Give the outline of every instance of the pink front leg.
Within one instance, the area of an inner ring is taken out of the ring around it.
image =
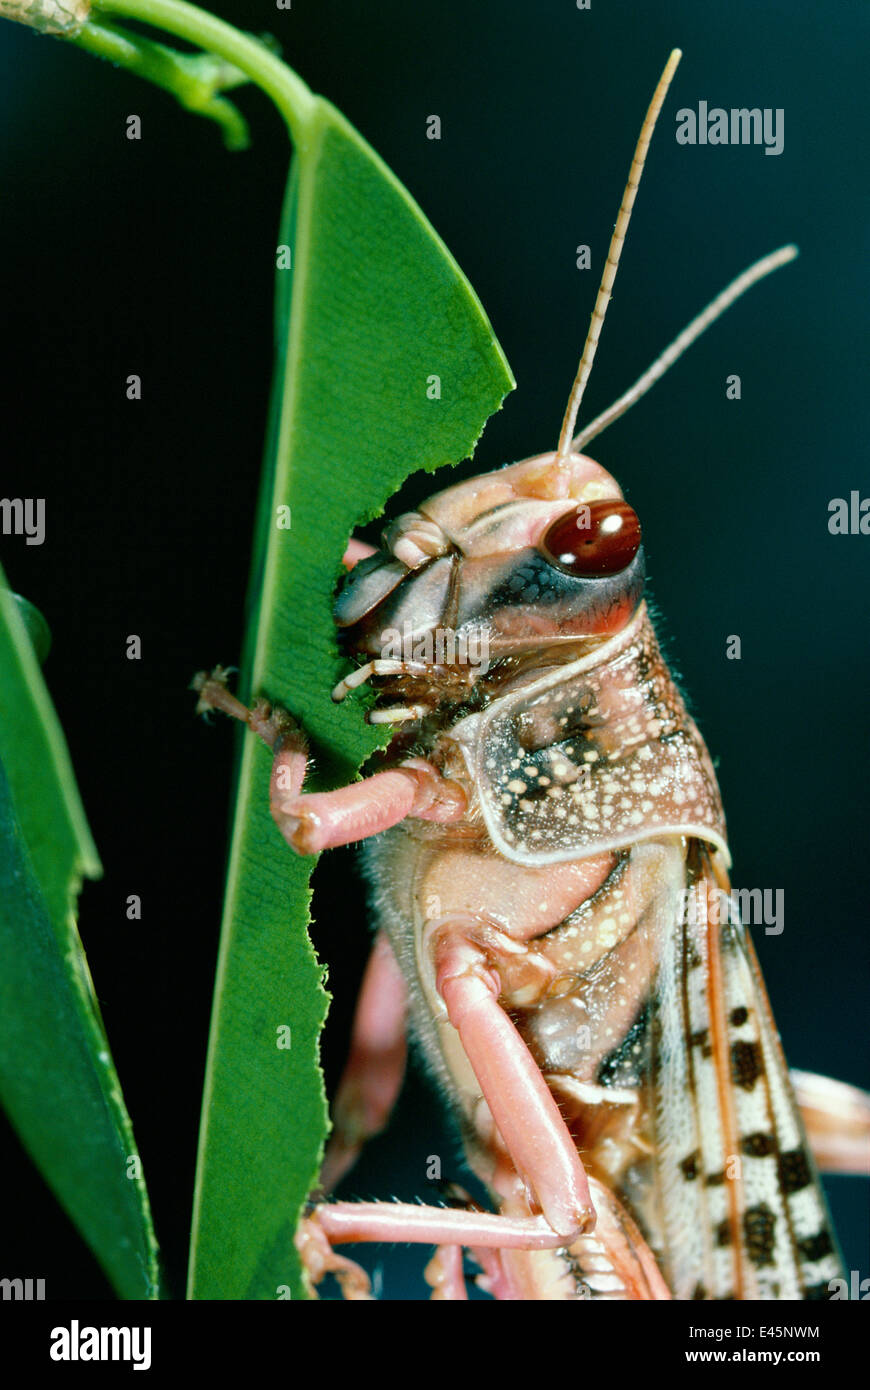
[[[287,843],[299,854],[313,854],[325,849],[361,840],[382,832],[410,816],[444,822],[461,819],[466,809],[466,798],[460,787],[444,778],[435,766],[423,759],[409,760],[396,769],[375,774],[361,781],[329,792],[298,794],[293,786],[293,774],[285,772],[282,749],[276,756],[272,776],[270,803],[273,816]]]
[[[226,672],[220,667],[210,674],[202,672],[192,682],[199,695],[198,713],[217,708],[247,724],[274,752],[270,789],[270,809],[286,842],[299,854],[313,854],[329,848],[365,839],[392,827],[409,816],[445,823],[462,819],[468,804],[461,786],[445,778],[433,764],[422,758],[409,758],[398,767],[326,793],[305,793],[301,791],[307,764],[307,747],[304,734],[289,714],[260,700],[250,710],[226,689]]]

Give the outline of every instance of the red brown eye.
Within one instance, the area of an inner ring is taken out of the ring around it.
[[[638,516],[626,502],[614,499],[604,499],[580,505],[554,521],[544,534],[540,546],[547,559],[573,575],[582,576],[603,576],[618,573],[629,565],[638,551],[641,541],[641,530]]]

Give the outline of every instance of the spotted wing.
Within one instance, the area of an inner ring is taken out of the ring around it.
[[[716,881],[707,847],[697,841],[691,846],[687,868],[688,893],[663,940],[642,1025],[645,1042],[645,1126],[653,1155],[646,1165],[626,1174],[621,1195],[635,1208],[676,1299],[796,1300],[830,1298],[829,1280],[843,1276],[823,1195],[811,1159],[761,976],[748,936],[731,909],[726,880]],[[603,1063],[601,1079],[619,1083],[617,1055]]]

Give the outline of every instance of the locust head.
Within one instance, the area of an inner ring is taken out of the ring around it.
[[[613,478],[593,460],[571,452],[568,456],[542,455],[450,487],[398,519],[384,533],[383,549],[357,566],[345,580],[334,614],[357,652],[383,657],[397,633],[412,650],[436,660],[440,634],[450,634],[456,650],[486,650],[490,661],[547,647],[609,637],[629,621],[642,599],[644,564],[639,522]]]

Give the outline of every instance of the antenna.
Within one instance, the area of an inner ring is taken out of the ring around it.
[[[786,245],[755,262],[732,282],[683,330],[642,375],[622,396],[581,431],[572,442],[573,449],[578,452],[639,400],[702,333],[756,282],[796,258],[799,253],[795,245]]]
[[[610,298],[622,248],[654,127],[674,73],[682,55],[681,50],[675,48],[670,55],[654,93],[641,129],[610,245],[582,356],[563,420],[556,457],[557,463],[565,462],[571,450],[573,434],[579,408],[591,370],[608,302]]]

